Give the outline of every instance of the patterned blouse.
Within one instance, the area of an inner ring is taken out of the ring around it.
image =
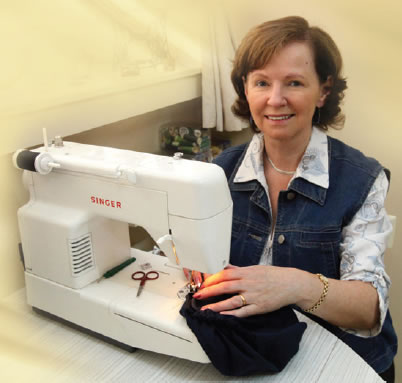
[[[380,321],[375,328],[370,330],[344,329],[346,331],[362,337],[376,336],[381,330],[388,309],[389,299],[389,289],[391,282],[384,268],[384,255],[387,245],[388,237],[392,231],[392,227],[384,206],[389,184],[385,172],[381,171],[374,183],[365,202],[347,227],[343,229],[341,247],[340,280],[358,280],[371,283],[376,289],[379,297]],[[301,177],[312,183],[327,189],[329,185],[329,179],[328,168],[329,164],[328,153],[328,142],[326,134],[314,126],[308,146],[290,182],[297,177]],[[255,180],[259,181],[266,191],[269,200],[268,186],[265,178],[263,165],[264,137],[262,132],[254,135],[235,177],[234,182],[240,183]],[[272,264],[272,257],[268,240],[259,264],[268,265]]]

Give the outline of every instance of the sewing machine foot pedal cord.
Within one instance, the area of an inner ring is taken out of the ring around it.
[[[76,330],[78,330],[84,333],[99,339],[105,342],[118,347],[122,349],[131,353],[135,352],[138,349],[101,334],[93,331],[84,327],[80,326],[65,319],[59,317],[46,311],[40,309],[36,307],[32,307],[33,311],[41,315],[56,321]]]

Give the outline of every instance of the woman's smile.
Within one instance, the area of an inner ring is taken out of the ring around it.
[[[288,120],[295,116],[295,114],[282,114],[278,115],[268,114],[270,115],[265,115],[265,119],[266,118],[271,121],[277,122],[284,121]]]

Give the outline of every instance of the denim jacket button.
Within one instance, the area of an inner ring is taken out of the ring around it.
[[[282,235],[279,235],[278,239],[278,243],[281,244],[283,244],[285,240],[285,236],[281,234]]]
[[[297,195],[293,192],[289,192],[287,195],[287,199],[289,200],[293,200],[296,196]]]

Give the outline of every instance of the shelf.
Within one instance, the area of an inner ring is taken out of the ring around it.
[[[196,98],[201,96],[201,68],[194,67],[161,73],[153,72],[140,77],[131,77],[121,78],[112,83],[106,84],[99,84],[88,89],[72,90],[61,95],[40,99],[40,94],[34,103],[14,106],[0,111],[0,121],[2,128],[3,138],[0,147],[0,154],[9,153],[19,148],[33,146],[42,142],[42,128],[46,128],[49,137],[57,135],[64,136],[71,135],[172,105]]]

